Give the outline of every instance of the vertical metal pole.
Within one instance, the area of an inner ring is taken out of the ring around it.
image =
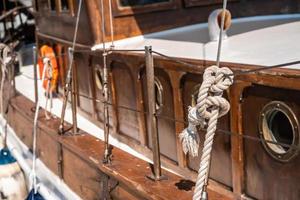
[[[104,102],[104,133],[105,139],[104,137],[105,147],[103,163],[110,163],[111,159],[110,157],[111,153],[109,147],[109,115],[108,102],[109,98],[108,85],[108,77],[107,58],[107,54],[104,48],[103,59],[103,84]]]
[[[161,171],[160,152],[159,141],[157,127],[156,109],[155,104],[155,93],[154,66],[153,59],[152,50],[151,46],[145,46],[145,52],[146,74],[147,83],[148,105],[148,112],[147,121],[149,132],[150,135],[151,133],[152,141],[153,163],[153,171],[154,173],[152,178],[155,180],[161,180]]]
[[[38,91],[37,76],[38,78],[37,73],[37,50],[35,45],[33,48],[33,66],[34,78],[34,82],[35,98],[35,102],[37,105],[38,99]]]
[[[71,83],[71,92],[72,90],[71,98],[72,112],[73,128],[73,134],[77,134],[78,130],[77,125],[77,107],[76,90],[76,86],[74,82],[75,78],[75,70],[73,65],[71,73],[72,73],[71,77],[72,76],[70,83]],[[70,59],[72,55],[72,50],[70,47],[68,50],[68,55]],[[72,64],[74,64],[73,62]]]
[[[71,54],[72,52],[72,48],[70,47],[69,46],[68,51],[69,68],[68,70],[66,79],[66,83],[64,89],[65,89],[64,94],[62,109],[60,124],[59,129],[59,134],[63,134],[64,132],[64,121],[66,108],[67,106],[68,96],[71,89],[72,75],[72,59],[73,54]]]

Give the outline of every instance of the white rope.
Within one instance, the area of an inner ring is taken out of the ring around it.
[[[14,59],[13,53],[10,47],[2,43],[0,43],[0,50],[1,54],[0,58],[1,70],[2,74],[1,79],[0,98],[1,102],[0,103],[0,108],[2,116],[3,118],[4,116],[4,94],[3,96],[4,89],[4,85],[6,77],[10,78],[7,74],[9,73],[8,68],[9,65],[13,63]],[[7,128],[7,120],[5,126],[5,131],[3,137],[3,146],[6,147]]]
[[[233,82],[233,77],[225,77],[225,76],[233,73],[229,68],[219,68],[216,66],[211,66],[206,70],[203,78],[205,79],[204,83],[209,83],[202,85],[199,91],[198,99],[196,107],[197,111],[196,114],[204,120],[208,120],[207,128],[207,132],[205,137],[204,146],[202,150],[202,154],[201,159],[196,185],[194,192],[193,200],[199,200],[202,194],[203,189],[207,184],[209,172],[211,154],[213,142],[214,137],[217,126],[217,122],[218,118],[224,115],[228,112],[230,108],[230,104],[226,99],[222,97],[223,91],[227,89]]]
[[[197,126],[201,126],[203,129],[207,125],[207,132],[205,138],[198,175],[196,186],[194,191],[194,195],[193,200],[199,200],[202,194],[203,189],[207,183],[212,147],[214,137],[217,126],[217,122],[218,118],[224,115],[228,112],[230,108],[230,104],[226,99],[222,97],[223,91],[227,89],[233,82],[233,77],[226,76],[233,73],[229,68],[224,67],[220,68],[216,66],[211,66],[206,69],[203,75],[203,82],[199,90],[198,98],[197,103],[194,107],[190,107],[189,112],[188,118],[189,122],[188,128],[183,131],[180,135],[180,138],[182,142],[184,153],[189,153],[193,156],[198,156],[199,141],[199,137],[197,131]]]
[[[47,120],[51,119],[53,103],[53,95],[51,89],[51,84],[53,73],[52,65],[49,58],[44,58],[43,63],[44,61],[44,66],[45,72],[47,75],[47,83],[46,90],[45,95],[46,93],[45,111],[45,115]],[[50,117],[47,111],[48,103],[50,97],[50,109],[49,107]],[[44,79],[46,79],[46,74],[45,77]]]
[[[193,200],[207,199],[206,187],[208,182],[210,164],[212,148],[215,132],[217,128],[217,124],[218,118],[226,114],[230,109],[230,104],[226,99],[222,97],[223,91],[229,88],[233,81],[232,71],[227,67],[219,68],[222,43],[222,37],[225,18],[225,12],[227,4],[227,0],[223,0],[222,20],[219,39],[217,57],[217,66],[211,66],[204,70],[203,81],[199,90],[197,101],[197,103],[194,107],[190,107],[188,116],[189,126],[179,135],[183,146],[183,150],[185,154],[190,153],[193,157],[198,155],[199,143],[199,137],[197,131],[197,126],[201,126],[203,128],[207,127],[207,131],[203,147],[196,185],[194,191]]]
[[[32,179],[32,183],[31,187],[32,189],[33,187],[35,195],[37,192],[37,186],[36,169],[36,153],[37,137],[37,133],[38,117],[40,105],[40,99],[38,99],[36,106],[35,114],[34,117],[33,134],[33,152],[32,169],[32,175],[31,173]],[[49,59],[45,58],[44,61],[44,67],[42,75],[42,84],[45,79],[45,76],[47,68],[45,63],[48,63],[49,61]]]

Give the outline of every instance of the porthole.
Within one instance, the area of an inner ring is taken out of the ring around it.
[[[155,78],[155,103],[156,109],[159,113],[162,109],[163,105],[163,89],[162,85],[160,81],[156,76]]]
[[[299,124],[295,114],[291,108],[286,104],[282,102],[278,101],[272,101],[264,106],[260,114],[259,124],[259,128],[260,136],[263,140],[263,145],[266,150],[270,156],[279,161],[283,162],[287,162],[294,158],[298,153],[298,149],[293,147],[299,147]],[[270,140],[272,142],[266,142]]]

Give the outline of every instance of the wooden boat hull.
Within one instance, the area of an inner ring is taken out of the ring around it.
[[[145,176],[151,173],[150,166],[147,162],[141,160],[117,148],[113,148],[114,154],[112,165],[106,165],[102,163],[102,159],[104,148],[104,143],[98,139],[81,131],[79,135],[73,136],[68,135],[60,136],[57,133],[59,122],[58,118],[50,121],[46,120],[43,115],[40,118],[38,136],[38,145],[37,149],[39,159],[44,162],[47,167],[58,176],[63,179],[66,184],[83,199],[103,199],[103,197],[117,199],[171,199],[179,197],[182,199],[192,199],[192,189],[193,183],[189,182],[178,176],[166,171],[162,172],[169,178],[161,182],[154,182]],[[19,138],[30,148],[32,148],[32,125],[34,113],[31,111],[35,104],[22,95],[18,95],[11,100],[9,112],[7,118],[10,125],[15,131]],[[224,189],[225,194],[220,194],[213,189],[209,191],[211,199],[231,199]],[[176,187],[185,188],[181,190]]]

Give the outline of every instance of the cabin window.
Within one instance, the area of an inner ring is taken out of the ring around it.
[[[286,162],[290,160],[296,156],[298,151],[294,148],[291,148],[291,146],[299,146],[299,125],[296,116],[290,107],[284,103],[279,101],[272,101],[263,108],[260,116],[259,125],[260,136],[264,140],[263,145],[269,155],[279,161]]]
[[[168,2],[171,0],[119,0],[121,6],[125,7],[128,6],[142,6],[152,4],[160,3],[164,2]]]

